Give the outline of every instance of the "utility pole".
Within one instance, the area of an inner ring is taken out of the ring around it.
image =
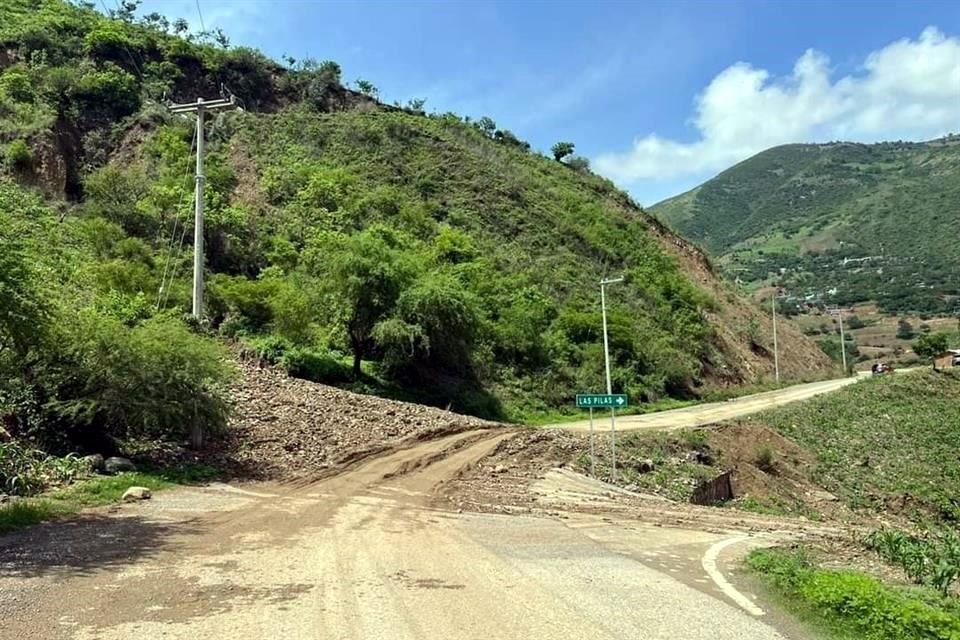
[[[600,280],[601,295],[604,349],[607,394],[612,396],[611,365],[610,367],[609,345],[607,325],[605,297],[605,285],[622,282],[624,278],[620,277],[618,278],[604,279]],[[612,466],[611,479],[616,480],[616,445],[615,441],[616,437],[615,424],[615,409],[611,408],[611,456]]]
[[[839,307],[835,310],[839,319],[841,343],[841,348],[842,362],[844,374],[846,376],[848,371],[847,366],[846,350],[845,341],[842,311]]]
[[[779,356],[778,351],[776,313],[776,290],[771,298],[772,319],[773,333],[774,363],[775,361],[775,376],[776,384],[779,385],[780,383]]]
[[[204,118],[207,111],[221,110],[237,108],[235,98],[231,95],[229,99],[220,99],[208,100],[198,97],[196,103],[175,104],[170,106],[170,111],[175,114],[196,113],[196,133],[197,145],[195,191],[194,269],[193,278],[192,314],[199,322],[203,311],[203,288],[204,248],[203,232],[204,214],[204,189],[205,179],[203,163],[204,157]],[[202,427],[196,418],[191,427],[190,437],[191,445],[196,449],[202,448],[204,437]]]
[[[204,199],[203,192],[205,183],[204,166],[204,118],[207,111],[238,108],[235,99],[232,95],[229,99],[223,99],[205,100],[199,97],[195,103],[174,104],[170,106],[170,112],[175,114],[196,113],[196,133],[197,145],[195,191],[194,267],[193,278],[192,313],[197,320],[201,319],[203,308],[203,287],[204,251],[203,229],[204,219]]]

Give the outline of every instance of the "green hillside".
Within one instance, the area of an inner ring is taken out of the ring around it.
[[[691,191],[653,206],[651,212],[684,235],[698,242],[719,260],[728,274],[755,285],[774,282],[784,285],[789,294],[843,304],[875,300],[888,312],[954,313],[958,310],[957,285],[960,268],[960,248],[949,241],[960,219],[960,135],[921,143],[894,142],[874,144],[841,143],[789,145],[769,149],[727,170]]]
[[[773,373],[767,318],[717,280],[703,255],[670,233],[582,162],[563,163],[538,154],[491,120],[422,112],[422,105],[384,106],[368,82],[345,88],[337,63],[306,60],[281,66],[254,51],[230,48],[222,34],[188,35],[185,25],[154,15],[136,18],[129,2],[111,17],[55,0],[14,0],[0,8],[0,139],[4,160],[0,193],[0,292],[15,292],[13,313],[0,314],[0,415],[8,430],[69,440],[77,434],[154,438],[176,421],[179,430],[196,420],[223,425],[218,347],[226,343],[302,377],[493,417],[516,418],[569,405],[575,392],[603,387],[598,280],[619,273],[627,280],[609,291],[614,386],[640,401],[696,396],[704,386],[759,382]],[[183,320],[190,304],[194,134],[191,118],[172,115],[162,102],[218,96],[222,90],[233,92],[245,109],[212,116],[206,129],[206,231],[208,299],[202,322]],[[814,344],[786,324],[781,329],[781,369],[787,377],[823,374],[830,364]]]

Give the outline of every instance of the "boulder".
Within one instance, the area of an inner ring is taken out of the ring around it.
[[[126,458],[115,456],[106,459],[104,463],[104,471],[110,475],[122,472],[129,472],[136,471],[136,467],[133,462]]]
[[[649,459],[644,459],[636,461],[635,466],[636,471],[641,474],[644,474],[652,472],[655,470],[655,464],[653,460]]]
[[[695,452],[695,457],[694,459],[697,464],[708,466],[714,466],[716,463],[716,459],[710,451],[706,450],[699,450]]]
[[[130,502],[150,499],[152,494],[150,488],[134,486],[127,489],[122,496],[122,500],[125,502]]]
[[[82,457],[82,460],[88,467],[91,471],[99,473],[105,471],[105,458],[100,454],[93,454]]]

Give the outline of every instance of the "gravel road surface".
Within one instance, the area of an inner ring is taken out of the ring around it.
[[[742,417],[839,389],[870,375],[869,372],[859,372],[858,376],[796,385],[781,389],[744,396],[726,401],[703,404],[642,415],[623,415],[616,418],[616,430],[621,431],[675,429],[706,425]],[[546,427],[576,431],[590,431],[590,420],[573,422],[559,423]],[[606,410],[598,409],[595,413],[594,428],[607,429],[610,425],[609,414]]]

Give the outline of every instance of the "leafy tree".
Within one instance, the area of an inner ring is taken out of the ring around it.
[[[66,430],[66,434],[39,430],[36,436],[46,440],[63,438],[82,443],[105,434],[124,440],[140,438],[185,439],[195,426],[210,433],[225,429],[228,408],[221,385],[229,379],[230,372],[221,349],[216,343],[192,334],[179,322],[168,318],[155,318],[131,328],[110,317],[86,309],[66,316],[58,327],[57,348],[45,356],[38,377],[38,385],[49,400],[42,405],[51,418],[48,424],[59,422]]]
[[[421,113],[423,112],[423,108],[427,100],[428,99],[422,98],[418,98],[416,99],[410,99],[407,104],[406,108],[415,112]]]
[[[944,353],[948,348],[948,337],[946,333],[939,332],[935,333],[931,333],[920,336],[913,344],[913,350],[918,356],[931,359],[934,369],[936,369],[936,357]]]
[[[433,362],[448,370],[463,373],[469,369],[470,351],[478,324],[478,314],[477,303],[458,278],[450,272],[431,272],[423,275],[400,295],[397,304],[397,318],[401,319],[405,326],[393,324],[389,332],[380,331],[380,343],[385,344],[383,336],[391,335],[389,342],[394,349],[399,345],[395,337],[402,336],[414,359]]]
[[[44,301],[45,295],[41,288],[39,276],[33,264],[36,259],[27,249],[21,236],[22,228],[0,211],[0,298],[3,302],[0,306],[0,358],[8,350],[22,357],[37,344],[45,328],[49,313],[49,305]]]
[[[900,318],[897,325],[896,337],[899,339],[908,340],[913,338],[915,334],[913,327],[909,321],[904,318]]]
[[[562,141],[554,144],[551,148],[555,160],[560,161],[564,158],[574,153],[575,146],[573,142]]]
[[[867,325],[863,320],[856,315],[852,315],[846,319],[846,324],[849,329],[854,330],[863,328]]]
[[[590,171],[590,163],[588,159],[582,156],[572,156],[567,160],[566,164],[577,171],[586,172]]]
[[[362,79],[356,79],[356,86],[361,93],[369,97],[374,98],[378,96],[379,92],[378,88],[369,81]]]
[[[497,129],[495,121],[489,117],[483,115],[475,124],[476,128],[481,131],[489,137],[493,137],[494,133]]]
[[[356,379],[360,376],[362,359],[374,347],[373,332],[376,325],[390,316],[401,294],[415,277],[415,263],[404,250],[404,238],[386,227],[375,226],[334,243],[323,252],[328,271],[323,275],[340,311],[340,320],[346,331],[353,357],[353,374]]]

